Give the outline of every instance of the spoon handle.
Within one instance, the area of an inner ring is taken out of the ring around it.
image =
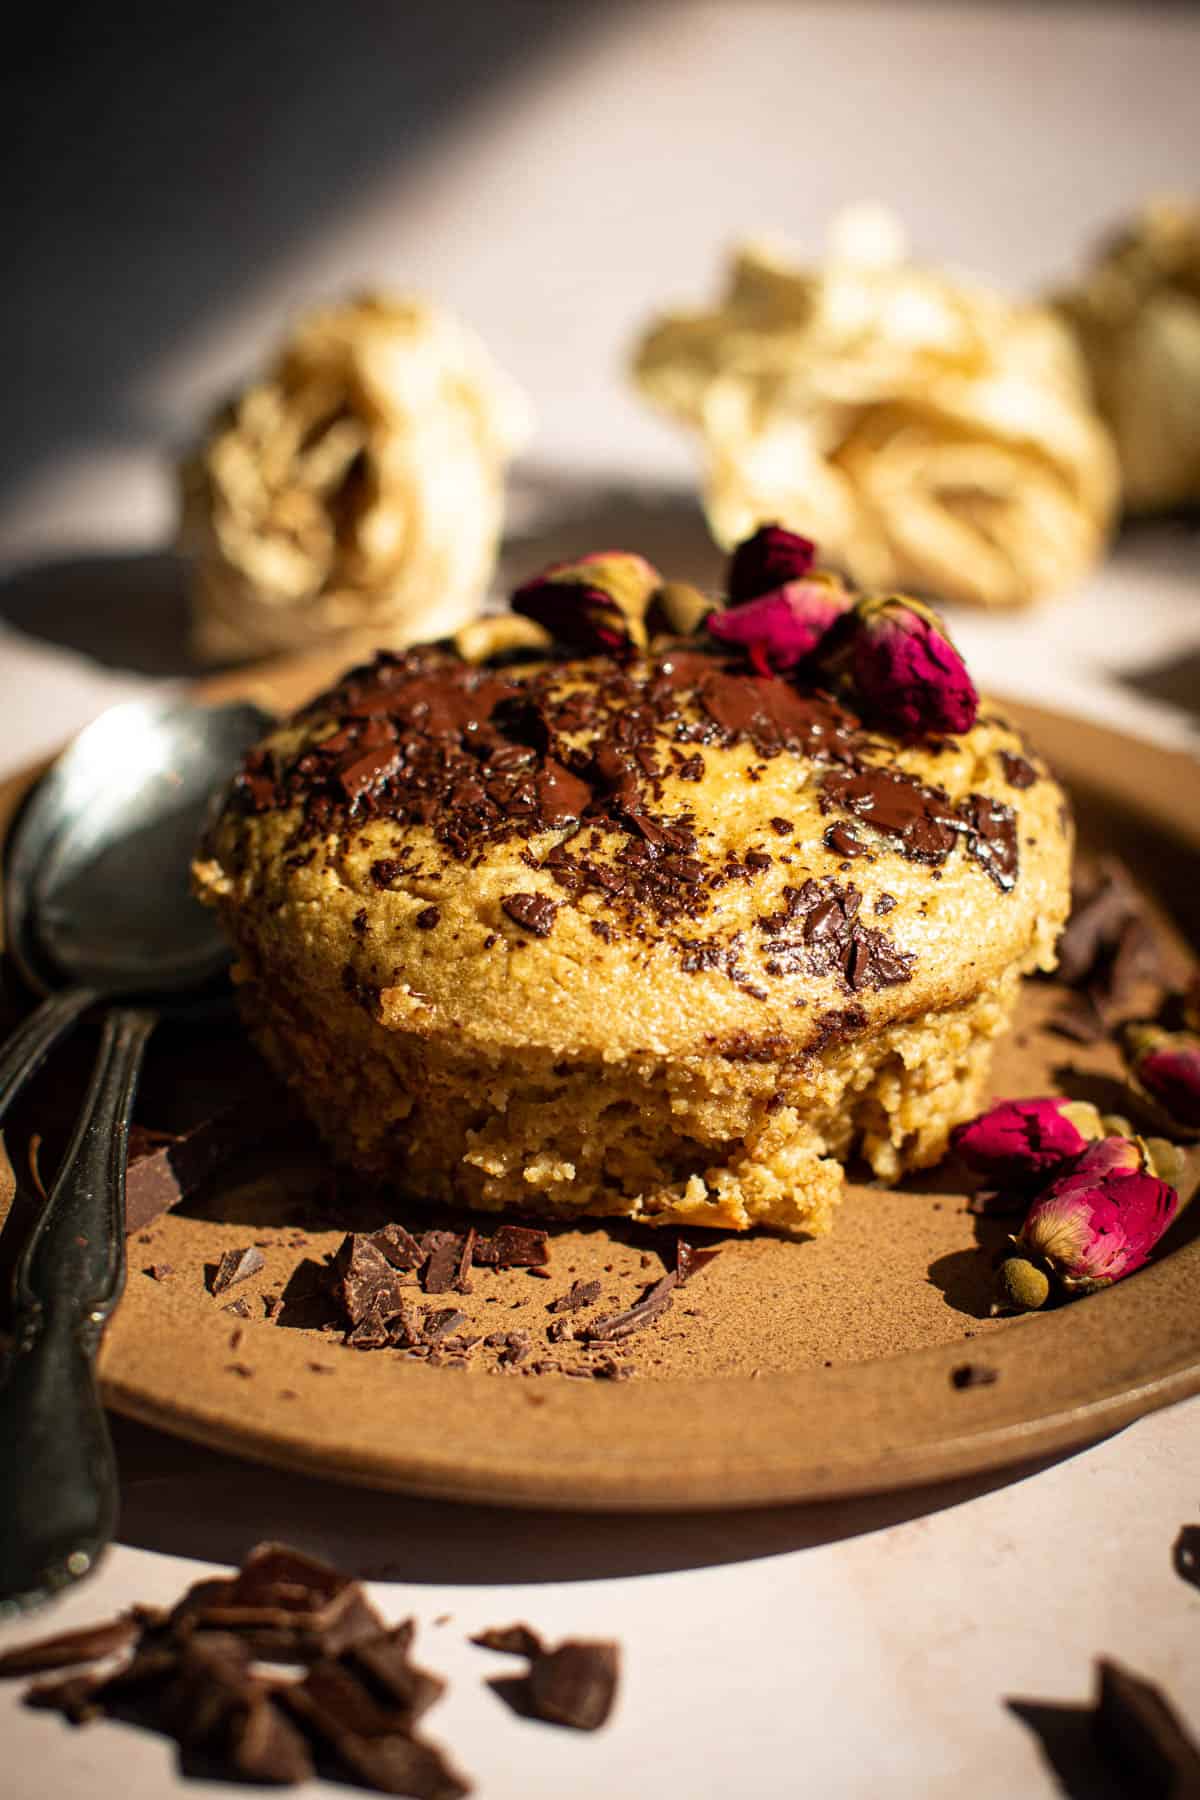
[[[38,1006],[5,1041],[0,1049],[0,1121],[24,1084],[36,1071],[47,1055],[78,1019],[100,996],[93,990],[82,986],[54,992]]]
[[[95,1377],[95,1360],[103,1328],[123,1289],[125,1269],[123,1202],[128,1126],[146,1042],[157,1020],[149,1010],[122,1008],[109,1013],[83,1110],[49,1197],[18,1263],[15,1282],[14,1341],[0,1406],[0,1618],[36,1604],[88,1572],[110,1541],[117,1522],[118,1492],[115,1459]]]

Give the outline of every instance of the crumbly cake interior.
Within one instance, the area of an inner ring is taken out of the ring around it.
[[[429,1198],[494,1210],[626,1216],[650,1223],[827,1230],[849,1155],[861,1153],[884,1181],[939,1159],[951,1129],[984,1099],[991,1044],[1010,1019],[1022,971],[1049,967],[1068,902],[1071,829],[1060,790],[1020,736],[986,707],[970,733],[913,746],[870,730],[842,703],[687,644],[624,661],[603,657],[476,668],[437,648],[384,657],[351,675],[251,754],[196,869],[198,892],[220,910],[236,947],[243,1017],[270,1062],[292,1083],[337,1156],[369,1177]]]

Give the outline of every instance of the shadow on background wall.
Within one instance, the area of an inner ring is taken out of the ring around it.
[[[13,481],[75,444],[144,442],[148,431],[131,398],[139,372],[244,294],[274,262],[303,246],[382,166],[399,167],[486,90],[615,9],[519,0],[442,0],[415,6],[384,0],[301,0],[254,6],[223,0],[187,7],[157,0],[83,2],[25,12],[19,40],[8,44],[0,77],[0,135],[4,164],[4,278],[0,286],[5,428],[0,435],[0,505]]]

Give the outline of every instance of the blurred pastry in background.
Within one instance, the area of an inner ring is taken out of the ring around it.
[[[1063,316],[1074,329],[1091,374],[1097,404],[1113,433],[1120,461],[1124,505],[1129,512],[1145,512],[1200,502],[1200,205],[1162,199],[1148,204],[1136,218],[1101,246],[1079,286],[1057,297]]]
[[[525,400],[471,332],[446,311],[418,299],[369,294],[306,314],[279,349],[266,373],[225,404],[182,467],[181,547],[194,558],[193,648],[204,661],[227,661],[302,649],[337,640],[351,653],[442,637],[475,615],[493,569],[502,525],[506,465],[529,431]]]
[[[643,393],[662,410],[699,431],[706,459],[706,509],[715,537],[727,547],[771,520],[820,540],[828,555],[865,588],[899,588],[996,607],[1025,605],[1077,583],[1104,551],[1117,501],[1117,472],[1110,436],[1092,408],[1083,362],[1069,331],[1049,307],[1011,300],[945,272],[908,263],[901,232],[889,214],[863,206],[839,218],[825,263],[805,269],[775,244],[753,243],[734,253],[724,295],[714,309],[666,314],[649,328],[635,352],[634,375]]]

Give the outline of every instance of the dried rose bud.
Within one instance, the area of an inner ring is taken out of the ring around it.
[[[737,545],[730,560],[727,584],[730,604],[735,605],[760,597],[808,575],[815,564],[816,548],[812,540],[774,524],[761,526],[754,534]]]
[[[1108,1137],[1089,1145],[1071,1171],[1059,1177],[1035,1200],[1014,1243],[1022,1253],[1046,1267],[1069,1292],[1088,1292],[1122,1278],[1144,1265],[1178,1210],[1177,1192],[1150,1172],[1143,1146],[1135,1141]]]
[[[1002,1102],[978,1117],[955,1128],[951,1135],[952,1146],[969,1168],[1001,1187],[1033,1185],[1079,1156],[1091,1141],[1101,1137],[1101,1121],[1095,1106],[1053,1097]]]
[[[852,608],[852,597],[837,577],[819,571],[722,612],[711,612],[706,620],[709,632],[719,641],[744,647],[757,671],[763,675],[789,669],[811,655],[833,625]]]
[[[1124,1041],[1135,1091],[1146,1097],[1177,1127],[1187,1135],[1200,1131],[1200,1039],[1183,1033],[1169,1033],[1153,1026],[1135,1025],[1126,1030]]]
[[[559,642],[582,653],[617,652],[646,647],[645,615],[652,597],[662,585],[662,575],[645,559],[634,553],[612,551],[596,553],[553,565],[515,591],[511,602],[512,610],[541,624]]]
[[[970,730],[977,716],[978,694],[938,615],[920,602],[898,595],[862,597],[830,643],[831,669],[849,681],[870,717],[886,729],[914,737],[945,732],[958,733]]]

